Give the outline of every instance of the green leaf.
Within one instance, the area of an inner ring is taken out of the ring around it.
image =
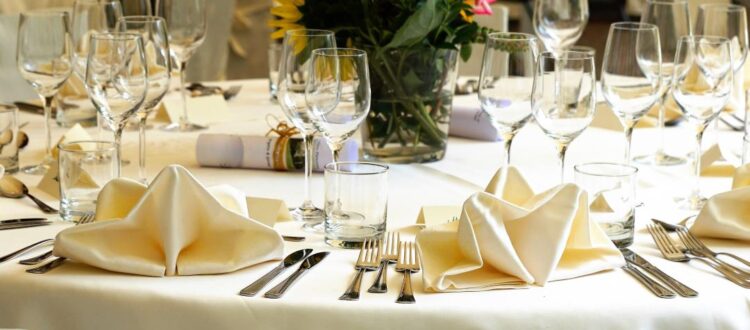
[[[414,71],[415,70],[409,70],[409,71],[402,79],[402,80],[404,84],[404,88],[407,92],[408,93],[412,93],[418,89],[419,87],[423,82],[417,75]]]
[[[470,43],[466,43],[466,44],[461,45],[460,54],[461,57],[464,62],[468,61],[471,56],[472,50],[472,46]]]
[[[428,34],[439,26],[445,16],[445,11],[438,6],[440,0],[428,0],[412,14],[396,32],[393,38],[385,47],[387,48],[408,47],[416,44],[424,39]]]

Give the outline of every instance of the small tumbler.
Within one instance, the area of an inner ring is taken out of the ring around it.
[[[0,104],[0,166],[4,167],[6,173],[13,173],[17,171],[19,167],[18,149],[18,109],[12,105]]]
[[[269,46],[268,56],[269,74],[269,90],[272,102],[277,100],[278,82],[282,52],[283,48],[280,44],[276,43],[271,43]]]
[[[102,141],[77,141],[63,144],[59,146],[59,159],[60,207],[60,216],[67,221],[76,221],[86,215],[91,215],[95,214],[98,195],[104,185],[116,177],[117,166],[116,146],[114,142]]]
[[[339,162],[325,165],[325,240],[327,244],[338,247],[349,248],[359,248],[364,240],[370,238],[380,238],[386,229],[388,190],[387,178],[388,166],[379,164],[363,162]]]

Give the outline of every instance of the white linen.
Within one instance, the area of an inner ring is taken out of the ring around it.
[[[732,190],[718,194],[710,198],[698,215],[690,230],[696,236],[750,241],[750,165],[746,165],[738,169],[733,181]]]

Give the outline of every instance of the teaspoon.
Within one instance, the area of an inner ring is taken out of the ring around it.
[[[11,176],[5,176],[0,179],[0,195],[10,198],[23,198],[24,196],[28,197],[34,201],[41,210],[46,213],[57,213],[58,211],[30,194],[27,186],[17,179]]]

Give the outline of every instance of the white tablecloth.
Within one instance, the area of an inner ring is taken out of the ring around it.
[[[236,292],[276,265],[272,262],[225,275],[152,278],[113,273],[71,262],[45,275],[25,274],[26,267],[13,262],[0,264],[0,328],[57,329],[271,329],[496,329],[500,328],[631,329],[658,328],[693,329],[750,329],[750,293],[698,264],[673,263],[662,259],[643,227],[652,216],[676,221],[685,215],[672,204],[672,197],[688,191],[687,167],[656,169],[642,166],[638,195],[646,204],[637,211],[637,232],[633,249],[670,274],[700,292],[700,298],[658,299],[621,269],[529,289],[466,293],[424,294],[419,276],[415,278],[416,305],[394,304],[402,276],[390,270],[387,294],[363,293],[359,302],[337,301],[352,277],[356,251],[334,249],[325,245],[320,237],[301,232],[295,222],[276,225],[282,234],[305,234],[309,240],[301,243],[286,243],[286,253],[304,247],[332,251],[331,255],[299,281],[281,300],[239,297]],[[414,223],[421,205],[461,204],[470,194],[482,188],[497,168],[501,154],[501,144],[451,138],[444,161],[421,165],[393,165],[390,170],[388,228],[393,229]],[[206,185],[228,183],[253,196],[279,198],[294,206],[302,201],[302,174],[255,170],[198,168],[194,153],[197,133],[170,133],[150,129],[148,133],[148,169],[151,176],[169,162],[186,166]],[[268,101],[266,80],[224,83],[245,85],[238,98],[230,102],[232,117],[219,120],[206,132],[266,133],[265,115],[271,113],[283,118],[280,108]],[[528,126],[515,139],[512,159],[538,191],[556,184],[559,172],[553,143],[534,125]],[[590,128],[570,145],[568,176],[572,179],[572,164],[590,161],[620,161],[624,145],[622,133]],[[52,226],[0,232],[0,256],[43,238],[50,238],[69,224],[60,223]],[[39,116],[23,114],[21,121],[31,121],[26,129],[32,136],[30,148],[22,153],[22,163],[27,165],[41,158],[42,121]],[[29,200],[0,199],[0,218],[40,214]],[[692,150],[692,135],[686,128],[668,129],[669,150],[678,154]],[[124,176],[135,176],[137,134],[127,131],[124,139],[125,157],[133,164],[124,168]],[[655,131],[643,129],[634,134],[634,155],[655,149]],[[702,181],[707,195],[729,189],[730,178],[707,178]],[[711,246],[750,257],[750,248],[737,242],[708,241]],[[323,179],[319,173],[312,178],[314,201],[321,206]],[[738,134],[720,131],[708,134],[707,140],[739,141]],[[33,186],[40,177],[18,175],[25,182]],[[362,286],[365,292],[374,275],[368,273]],[[65,129],[55,128],[53,139],[59,137]]]

